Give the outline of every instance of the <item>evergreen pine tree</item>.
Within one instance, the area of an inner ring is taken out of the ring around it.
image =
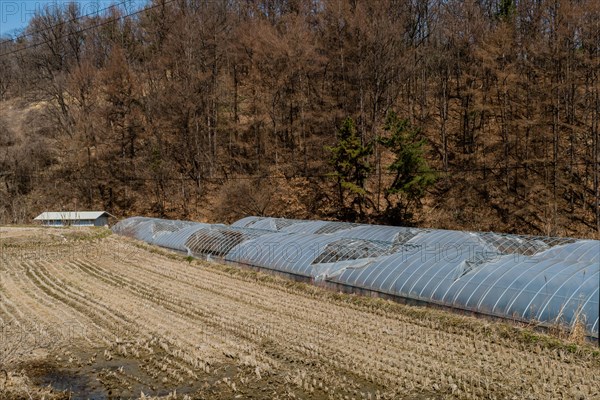
[[[428,187],[435,183],[436,178],[435,174],[428,165],[424,157],[426,139],[419,139],[419,129],[411,126],[408,120],[401,119],[393,112],[388,115],[384,129],[390,135],[379,139],[381,144],[395,155],[394,161],[388,166],[388,170],[393,174],[394,178],[384,195],[387,202],[386,216],[393,224],[409,224],[412,217],[412,207],[418,206]]]
[[[372,154],[373,150],[372,143],[364,144],[358,135],[352,118],[347,118],[343,123],[337,133],[337,144],[333,147],[327,148],[332,154],[330,163],[333,167],[334,171],[332,175],[336,180],[339,206],[343,218],[356,218],[356,206],[358,209],[358,218],[364,217],[364,206],[367,200],[367,192],[365,188],[365,182],[372,169],[368,161],[368,157]],[[352,200],[349,206],[346,205],[346,198],[349,194]]]

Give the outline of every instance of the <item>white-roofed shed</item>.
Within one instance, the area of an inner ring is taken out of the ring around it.
[[[44,212],[33,219],[36,221],[40,221],[43,225],[60,227],[61,226],[107,226],[110,214],[104,211],[61,211],[59,212]]]

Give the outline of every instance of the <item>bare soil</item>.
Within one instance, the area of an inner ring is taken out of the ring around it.
[[[343,295],[259,273],[186,258],[96,229],[0,228],[0,321],[3,327],[0,365],[7,373],[0,387],[1,398],[110,399],[148,397],[218,399],[309,399],[501,399],[600,398],[600,355],[594,346],[546,336],[521,328],[428,309],[400,305],[382,300]]]

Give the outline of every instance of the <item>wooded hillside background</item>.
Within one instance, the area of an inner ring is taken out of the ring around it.
[[[597,237],[600,231],[599,190],[600,160],[600,2],[595,0],[209,0],[152,0],[144,11],[130,12],[125,5],[85,17],[77,4],[48,8],[34,18],[21,36],[0,39],[0,223],[25,222],[43,210],[78,209],[104,209],[117,216],[146,215],[225,222],[249,214],[304,218],[341,218],[328,147],[336,145],[336,133],[346,118],[352,118],[362,142],[374,144],[368,161],[372,168],[364,184],[367,208],[361,220],[385,223],[385,189],[393,178],[387,168],[392,156],[376,139],[385,134],[384,123],[392,111],[418,129],[419,139],[425,139],[425,159],[438,178],[415,208],[411,224],[443,228]]]

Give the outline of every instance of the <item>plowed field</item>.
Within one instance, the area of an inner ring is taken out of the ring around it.
[[[193,260],[97,230],[10,228],[0,228],[0,321],[3,325],[1,367],[9,372],[0,383],[5,397],[34,396],[108,399],[147,396],[210,398],[424,399],[428,398],[505,399],[600,398],[600,356],[593,346],[535,333],[531,329],[481,320],[439,311],[400,305],[383,300],[344,295],[242,269]],[[40,389],[49,384],[53,389]]]

